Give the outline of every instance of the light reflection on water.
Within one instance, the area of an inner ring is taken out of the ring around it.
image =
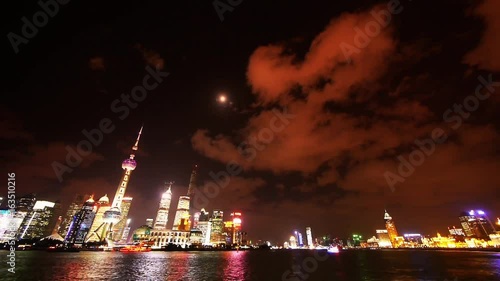
[[[0,280],[58,280],[62,281],[81,280],[128,280],[209,281],[216,280],[229,281],[252,280],[264,281],[283,280],[284,273],[308,257],[313,257],[313,252],[308,250],[301,251],[266,251],[194,252],[158,252],[136,253],[102,252],[57,253],[50,253],[39,251],[16,252],[16,276],[4,272],[0,273]],[[393,280],[397,281],[424,280],[452,280],[456,277],[458,281],[471,280],[500,280],[500,253],[428,251],[348,251],[330,256],[325,261],[317,261],[318,267],[314,272],[308,273],[307,281],[322,280]],[[5,264],[6,256],[0,252],[0,263]],[[288,279],[284,280],[298,281],[303,279]]]

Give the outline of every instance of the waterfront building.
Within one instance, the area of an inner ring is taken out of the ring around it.
[[[150,226],[148,227],[153,228],[154,222],[155,221],[151,218],[147,218],[146,220],[146,224],[144,225]]]
[[[289,240],[289,248],[295,249],[296,247],[297,249],[297,241],[295,236],[293,235],[292,235]]]
[[[412,248],[419,247],[424,243],[422,241],[423,237],[421,234],[411,233],[409,234],[404,234],[403,236],[404,242],[404,246]]]
[[[190,197],[188,196],[180,196],[179,199],[176,214],[174,220],[173,226],[172,230],[181,230],[186,231],[190,229],[189,217],[189,213]]]
[[[300,232],[297,233],[298,241],[297,239],[299,247],[303,247],[304,246],[302,233]]]
[[[191,216],[194,212],[191,207],[190,200],[194,196],[194,192],[196,187],[197,171],[197,165],[195,165],[193,169],[190,177],[190,181],[187,193],[187,195],[180,196],[179,199],[172,230],[189,231],[191,228]]]
[[[154,223],[154,229],[157,230],[163,230],[167,229],[168,218],[169,210],[171,204],[172,194],[171,187],[173,183],[174,182],[171,182],[167,185],[166,181],[165,183],[166,191],[162,194],[155,222]]]
[[[151,241],[152,236],[151,238],[152,227],[148,225],[142,225],[134,231],[132,236],[132,240],[134,243]]]
[[[82,205],[81,210],[74,215],[72,221],[68,227],[68,232],[64,239],[67,243],[81,246],[85,241],[85,239],[91,228],[95,215],[97,208],[92,196]]]
[[[376,230],[377,238],[378,241],[377,242],[379,247],[384,248],[391,248],[392,246],[391,240],[389,236],[388,231],[385,229],[378,229],[380,230]]]
[[[17,230],[17,229],[20,225],[15,226],[13,219],[13,214],[15,213],[14,211],[13,213],[11,209],[0,209],[0,243],[2,243],[7,242],[15,237]],[[12,229],[15,228],[15,230]]]
[[[42,238],[51,235],[57,222],[57,218],[59,217],[61,210],[60,204],[58,201],[54,202],[39,200],[37,200],[32,209],[27,214],[24,218],[18,233],[18,239],[29,239]]]
[[[148,239],[153,242],[152,248],[160,249],[169,245],[170,244],[184,248],[188,247],[191,243],[190,242],[190,237],[191,231],[163,230],[159,231],[155,230],[150,230],[150,235],[149,233]]]
[[[189,244],[195,246],[200,246],[204,244],[205,239],[204,235],[202,231],[198,229],[191,229],[189,239]]]
[[[232,230],[231,237],[232,235],[231,243],[240,245],[243,244],[242,238],[243,234],[242,229],[242,213],[240,212],[234,212],[230,215],[232,219]]]
[[[131,218],[127,219],[126,225],[122,234],[122,236],[119,242],[122,243],[127,243],[130,232],[131,227],[130,226]]]
[[[66,237],[68,233],[69,229],[70,226],[73,221],[75,215],[82,209],[83,205],[85,202],[86,198],[89,198],[89,195],[76,194],[73,200],[69,206],[65,214],[58,230],[57,231],[62,237]]]
[[[221,210],[214,210],[212,214],[211,221],[211,243],[214,244],[224,244],[225,240],[222,234],[223,232],[224,225],[223,218],[223,211]]]
[[[489,240],[489,235],[496,233],[495,226],[491,222],[484,211],[480,210],[471,210],[468,212],[462,212],[459,217],[460,222],[466,237],[471,238],[476,238],[480,239]]]
[[[199,221],[198,226],[197,224],[197,229],[201,231],[203,239],[202,242],[203,245],[210,245],[211,243],[211,236],[212,226],[212,222],[208,221]]]
[[[95,214],[93,222],[91,227],[84,242],[100,242],[104,240],[105,236],[104,213],[111,208],[107,194],[106,194],[100,198],[95,206]]]
[[[206,211],[203,207],[200,211],[199,222],[206,221],[210,221],[210,215],[208,211]]]
[[[201,212],[195,212],[193,216],[193,221],[192,228],[196,229],[201,215]]]
[[[391,241],[392,246],[395,248],[399,246],[396,237],[398,237],[398,233],[396,228],[395,223],[392,218],[388,213],[386,209],[384,215],[385,226],[388,233],[389,237]]]
[[[312,236],[312,232],[311,227],[306,227],[306,234],[307,244],[311,249],[314,246]]]

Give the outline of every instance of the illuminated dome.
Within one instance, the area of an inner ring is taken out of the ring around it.
[[[121,218],[121,213],[119,209],[115,207],[114,207],[109,210],[103,213],[103,222],[108,223],[115,224],[119,222]]]
[[[105,194],[105,195],[101,197],[98,201],[100,204],[109,204],[109,197],[108,199],[107,194]]]
[[[137,164],[135,160],[133,159],[127,159],[122,162],[122,169],[130,170],[134,170],[136,168]]]
[[[86,202],[89,203],[94,203],[95,202],[93,198],[93,195],[91,196],[90,197]],[[108,201],[109,203],[109,198]]]
[[[149,240],[152,229],[150,226],[146,225],[142,225],[134,231],[133,236],[133,241],[136,242],[140,241]]]

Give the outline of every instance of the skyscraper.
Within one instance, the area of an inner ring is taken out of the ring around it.
[[[194,196],[194,192],[196,187],[197,173],[197,164],[193,168],[190,178],[190,181],[187,193],[187,196],[180,196],[176,213],[174,220],[173,228],[171,229],[176,230],[189,231],[191,227],[191,223],[190,219],[195,210],[191,210],[190,205],[190,199]]]
[[[154,229],[157,230],[165,230],[167,227],[169,210],[171,202],[172,194],[171,187],[173,183],[174,182],[170,182],[167,186],[167,184],[165,181],[166,190],[162,195],[160,202],[159,207],[154,225]]]
[[[18,234],[18,239],[25,239],[42,238],[51,235],[55,225],[60,213],[60,203],[56,201],[57,202],[44,201],[38,200],[33,207],[32,211],[28,212],[27,216],[25,217]]]
[[[214,210],[212,215],[211,222],[211,240],[212,244],[216,244],[225,243],[225,240],[222,234],[223,232],[224,225],[223,218],[223,211],[221,210]]]
[[[193,221],[192,228],[197,228],[198,223],[201,215],[201,212],[195,212],[193,216]]]
[[[491,222],[484,211],[480,210],[471,210],[468,212],[463,212],[459,217],[460,222],[462,226],[464,232],[467,237],[473,237],[481,239],[490,240],[489,234],[495,234],[495,226]]]
[[[121,218],[119,222],[114,226],[113,233],[113,240],[116,241],[122,240],[121,239],[128,217],[128,212],[129,212],[133,197],[127,197],[127,196],[123,198],[121,205]]]
[[[185,231],[189,230],[189,209],[190,197],[188,196],[180,196],[178,203],[176,214],[174,219],[173,230],[181,230]]]
[[[391,216],[388,214],[387,210],[385,210],[384,217],[386,230],[387,230],[391,243],[393,247],[397,247],[398,246],[397,243],[396,238],[398,235],[398,234],[394,221],[393,221]]]
[[[306,227],[306,231],[307,243],[309,247],[315,246],[313,245],[312,234],[311,227]]]
[[[242,216],[241,212],[232,212],[231,215],[233,228],[232,237],[232,243],[234,244],[238,244],[238,245],[242,244]]]
[[[210,216],[209,212],[207,212],[203,207],[200,211],[199,222],[205,221],[209,221],[210,220]]]
[[[122,234],[122,236],[120,242],[122,243],[126,243],[128,242],[128,238],[130,233],[130,226],[131,218],[127,219],[126,225]]]
[[[105,195],[101,197],[98,201],[96,205],[95,215],[93,220],[92,225],[85,239],[85,242],[99,242],[104,240],[105,231],[103,219],[104,219],[104,213],[110,209],[109,199],[106,193]]]
[[[20,230],[26,228],[26,223],[28,223],[28,220],[25,220],[28,214],[31,213],[36,202],[36,193],[32,193],[23,196],[18,199],[16,203],[16,208],[12,218],[10,219],[9,228],[6,233],[5,236],[15,237],[19,237],[21,235]]]
[[[70,244],[80,245],[84,243],[86,237],[90,230],[93,221],[95,216],[95,212],[97,208],[94,201],[92,195],[83,205],[79,212],[75,214],[72,221],[68,227],[68,231],[65,237],[65,241]]]
[[[59,229],[58,232],[62,237],[65,237],[68,233],[69,228],[71,223],[72,223],[74,217],[82,208],[85,201],[85,199],[89,197],[89,195],[86,195],[76,194],[72,202],[69,206],[67,211],[62,221]]]

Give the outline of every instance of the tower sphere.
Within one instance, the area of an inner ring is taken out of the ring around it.
[[[130,170],[132,171],[136,168],[137,164],[135,160],[133,159],[127,159],[122,162],[122,169],[126,170]]]
[[[114,207],[109,210],[103,213],[103,222],[108,223],[115,224],[119,222],[121,218],[121,213],[119,209],[115,207]]]

